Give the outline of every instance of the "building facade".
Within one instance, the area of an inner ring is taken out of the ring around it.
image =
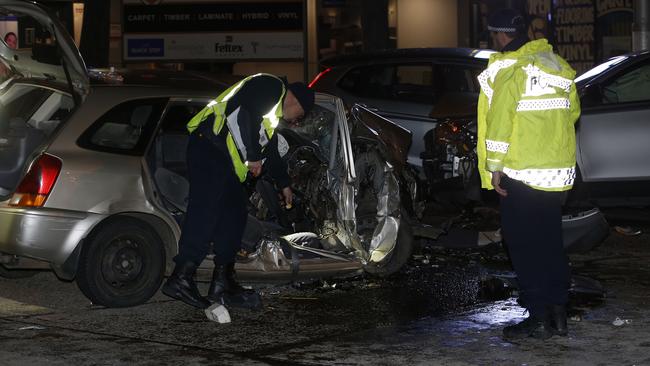
[[[322,59],[336,55],[362,52],[378,48],[442,47],[490,48],[486,22],[489,13],[501,7],[515,7],[528,16],[530,38],[546,37],[560,54],[580,73],[611,56],[631,51],[632,44],[633,0],[266,0],[109,0],[102,2],[55,0],[44,2],[55,11],[74,36],[90,66],[185,69],[242,75],[258,72],[269,72],[287,76],[289,80],[309,80],[319,72],[319,64]],[[35,36],[29,29],[17,29],[20,45],[28,46]],[[84,19],[93,47],[84,49],[82,34]],[[0,31],[11,26],[11,18],[0,21]],[[103,49],[104,53],[90,55],[96,49]]]

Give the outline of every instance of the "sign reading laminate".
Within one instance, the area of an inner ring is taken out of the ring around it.
[[[138,34],[124,34],[125,60],[235,60],[258,59],[298,59],[303,57],[303,37],[301,32],[278,32],[274,33],[210,33],[194,34],[156,33],[153,40],[152,35]],[[160,52],[154,52],[157,46],[161,48]]]
[[[303,7],[302,2],[289,2],[279,3],[257,2],[222,3],[197,3],[190,6],[176,3],[168,4],[164,3],[154,6],[131,4],[125,4],[123,10],[124,19],[123,24],[125,33],[138,32],[163,32],[168,33],[175,32],[194,32],[271,31],[302,30],[303,24]]]

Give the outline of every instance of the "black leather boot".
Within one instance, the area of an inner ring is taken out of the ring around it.
[[[566,306],[562,305],[547,305],[547,310],[548,324],[549,322],[551,332],[555,335],[565,336],[568,334],[567,321],[567,317]]]
[[[235,262],[227,264],[215,264],[213,275],[207,297],[207,300],[212,303],[219,302],[227,306],[239,307],[258,310],[262,308],[261,296],[256,291],[244,289],[236,280],[236,276],[234,268]]]
[[[541,319],[531,315],[521,322],[504,328],[503,330],[503,334],[506,339],[520,339],[530,337],[538,339],[549,339],[553,334],[550,328],[549,322],[545,319]]]
[[[172,274],[165,283],[162,288],[162,292],[166,295],[175,299],[182,301],[187,304],[197,308],[204,309],[210,306],[210,302],[205,299],[200,293],[193,279],[194,274],[198,266],[194,263],[189,261],[181,264],[177,264]]]

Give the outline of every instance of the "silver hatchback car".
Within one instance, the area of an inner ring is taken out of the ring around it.
[[[14,275],[26,269],[53,269],[61,279],[75,280],[83,293],[96,304],[117,307],[137,305],[148,300],[158,289],[175,253],[187,199],[185,152],[188,138],[184,124],[227,86],[200,75],[143,71],[137,74],[117,74],[108,71],[88,73],[75,46],[60,24],[35,2],[0,0],[0,14],[15,16],[19,24],[30,24],[46,40],[13,50],[0,40],[0,65],[5,79],[0,87],[0,275]],[[341,99],[317,93],[317,105],[301,126],[282,131],[282,147],[297,198],[291,211],[279,206],[272,186],[262,181],[250,189],[250,214],[244,242],[245,252],[236,267],[241,280],[299,279],[370,272],[382,275],[397,271],[410,257],[413,241],[408,219],[414,211],[415,181],[406,164],[406,149],[411,137],[408,132],[360,106],[347,116]],[[203,272],[211,271],[212,260],[205,260]]]

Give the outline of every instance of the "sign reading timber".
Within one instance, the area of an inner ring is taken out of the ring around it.
[[[549,39],[561,56],[576,70],[578,75],[588,70],[598,63],[610,57],[632,51],[631,43],[633,8],[633,0],[527,0],[527,6],[530,23],[529,36],[534,39],[545,38]]]
[[[125,60],[233,60],[262,59],[298,59],[303,57],[303,11],[302,2],[271,3],[267,2],[209,3],[196,2],[183,4],[179,2],[173,3],[163,2],[159,5],[130,4],[125,1],[123,14],[124,18],[123,54]]]

